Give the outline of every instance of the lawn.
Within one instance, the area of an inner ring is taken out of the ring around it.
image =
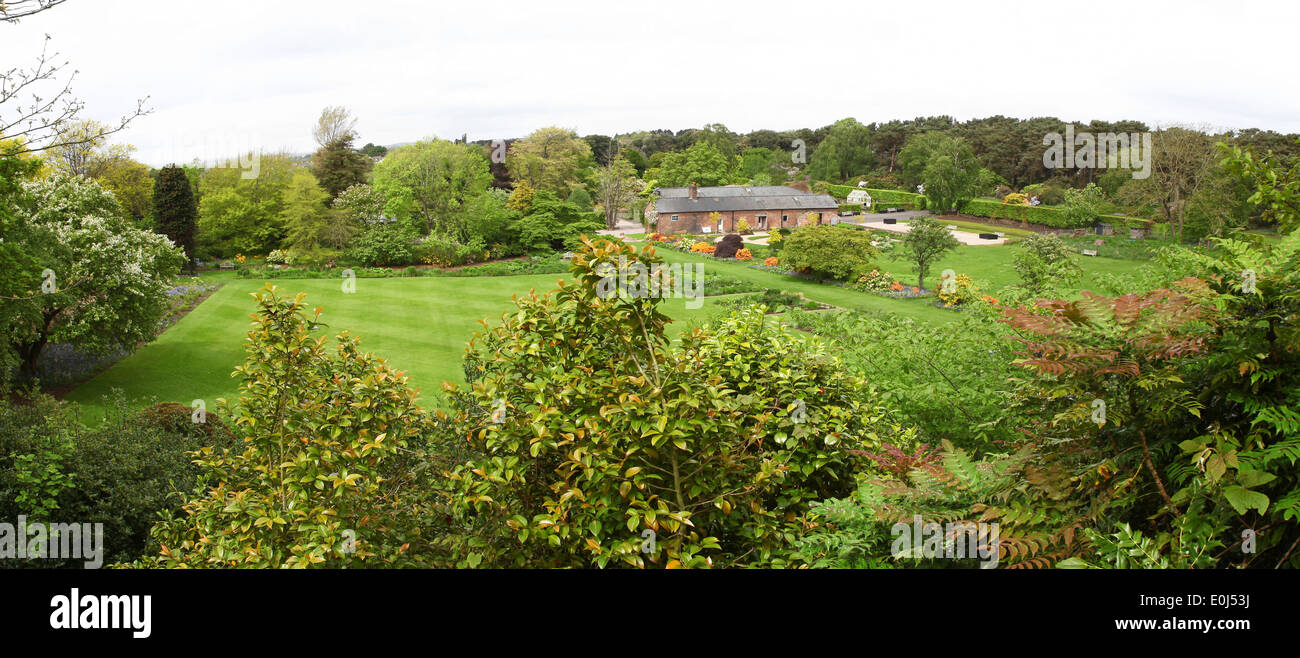
[[[276,280],[278,286],[290,293],[306,292],[308,307],[322,306],[329,336],[347,330],[362,337],[362,347],[390,360],[394,367],[408,372],[412,384],[425,392],[424,405],[435,406],[434,396],[444,381],[463,382],[461,359],[467,340],[481,328],[480,319],[494,319],[512,308],[512,295],[549,291],[563,274],[449,278],[440,277],[357,279],[356,293],[343,294],[339,280]],[[239,384],[230,372],[245,359],[243,343],[254,307],[250,294],[264,286],[264,281],[233,278],[228,272],[213,276],[225,286],[152,342],[69,394],[66,399],[82,403],[87,422],[95,422],[103,414],[103,397],[117,387],[142,406],[152,398],[188,404],[200,398],[212,409],[217,398],[233,398]],[[895,313],[934,323],[948,323],[960,317],[954,312],[933,306],[930,299],[892,299],[840,287],[825,285],[710,257],[661,249],[657,251],[667,262],[705,263],[709,271],[748,280],[762,287],[801,293],[810,299],[835,306]],[[962,246],[935,267],[930,286],[945,267],[970,274],[989,290],[1014,282],[1015,275],[1009,264],[1013,246]],[[695,309],[686,308],[686,299],[666,299],[663,310],[676,320],[668,329],[673,338],[729,310],[714,296]],[[1102,258],[1081,260],[1087,274],[1081,287],[1087,289],[1096,273],[1130,271],[1140,262]],[[906,284],[916,283],[906,263],[885,256],[880,263]]]
[[[895,313],[928,322],[947,323],[958,319],[958,313],[933,306],[934,298],[892,299],[843,287],[817,283],[769,271],[756,269],[737,261],[719,261],[707,256],[685,253],[669,249],[658,249],[656,253],[669,262],[704,262],[709,271],[748,280],[762,286],[800,293],[813,300],[842,307]],[[1018,277],[1010,264],[1014,251],[1021,247],[1008,244],[996,245],[962,246],[949,253],[933,268],[926,283],[928,288],[936,288],[941,271],[950,268],[959,273],[970,274],[984,290],[993,290],[1015,283]],[[1141,265],[1139,261],[1104,258],[1079,258],[1085,275],[1078,286],[1081,290],[1096,286],[1097,274],[1131,272]],[[918,279],[908,263],[899,256],[891,254],[882,255],[879,265],[891,272],[895,278],[908,285],[915,285]]]
[[[355,293],[343,294],[339,280],[281,279],[273,283],[291,293],[305,292],[308,307],[323,306],[324,333],[332,336],[346,329],[362,338],[362,347],[390,360],[392,366],[408,372],[412,384],[425,392],[424,404],[434,406],[428,396],[439,390],[443,381],[463,382],[461,360],[467,340],[481,328],[480,319],[494,319],[512,308],[511,297],[535,289],[540,293],[552,290],[563,275],[541,275],[449,278],[442,277],[357,279]],[[229,375],[244,359],[244,342],[255,306],[250,295],[264,286],[264,281],[234,278],[229,272],[204,277],[221,281],[225,285],[161,336],[69,394],[66,399],[81,403],[85,421],[95,423],[103,414],[103,397],[117,387],[142,407],[152,398],[189,404],[199,398],[211,409],[217,398],[233,398],[237,392],[238,380]],[[704,322],[719,306],[715,300],[706,300],[701,309],[687,309],[683,298],[666,301],[666,312],[681,320],[669,328],[674,337],[694,323]]]

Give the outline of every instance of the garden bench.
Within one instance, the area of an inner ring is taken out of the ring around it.
[[[1088,256],[1092,256],[1094,257],[1098,255],[1098,251],[1090,249],[1081,250],[1082,255]]]

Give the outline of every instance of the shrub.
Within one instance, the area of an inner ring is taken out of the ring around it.
[[[408,265],[415,262],[412,234],[395,224],[374,226],[354,239],[348,251],[348,256],[366,266]]]
[[[1066,288],[1078,280],[1082,274],[1082,270],[1076,261],[1070,246],[1057,236],[1048,234],[1032,234],[1021,241],[1018,250],[1013,257],[1013,266],[1020,278],[1020,284],[1029,294],[1041,294],[1052,288]]]
[[[1005,195],[1001,202],[1011,205],[1028,205],[1028,197],[1022,193],[1010,193]]]
[[[878,254],[869,233],[840,226],[822,225],[802,227],[789,236],[782,249],[782,260],[784,264],[798,271],[811,273],[846,282],[857,273],[869,269],[872,261]]]
[[[980,291],[974,284],[972,277],[963,273],[957,273],[950,284],[946,281],[942,282],[938,296],[946,308],[964,305],[981,297]]]
[[[736,251],[736,260],[753,260],[753,255],[750,249],[743,248]]]
[[[867,292],[882,293],[889,292],[896,281],[890,272],[874,269],[869,272],[862,274],[852,286],[853,288]]]
[[[690,247],[690,251],[697,253],[707,253],[711,254],[715,252],[716,246],[705,241],[694,242]]]
[[[764,264],[769,267],[773,267],[779,265],[779,260],[775,257],[769,257],[764,260]]]
[[[717,244],[716,250],[714,252],[715,257],[722,258],[733,258],[743,246],[743,240],[740,235],[732,233],[724,236]]]
[[[854,474],[867,466],[859,451],[878,447],[871,433],[887,432],[863,380],[846,375],[816,341],[807,343],[753,309],[729,316],[714,330],[696,330],[673,342],[667,336],[658,298],[598,295],[598,266],[624,257],[649,266],[659,261],[645,249],[605,241],[587,246],[573,258],[573,282],[551,293],[517,298],[517,310],[472,340],[465,366],[471,385],[451,388],[451,409],[442,442],[468,454],[447,479],[454,522],[465,527],[465,565],[550,567],[618,565],[680,567],[785,565],[810,503],[828,495],[844,495],[855,487]],[[655,394],[631,395],[629,390],[655,390]]]
[[[291,259],[289,253],[284,250],[276,249],[269,252],[265,258],[265,262],[272,264],[291,264]]]
[[[738,219],[735,226],[736,231],[741,234],[745,234],[752,233],[753,229],[745,218]]]
[[[215,415],[208,414],[202,423],[194,423],[191,408],[175,403],[159,403],[135,412],[121,395],[110,401],[108,415],[100,426],[88,429],[75,421],[73,410],[44,395],[38,395],[29,406],[0,401],[0,518],[12,519],[21,514],[36,522],[104,523],[103,546],[105,563],[135,560],[148,552],[150,528],[160,515],[180,510],[182,493],[192,491],[199,480],[200,471],[191,461],[189,453],[209,445],[228,450],[236,445],[232,435]],[[80,568],[86,560],[43,561],[33,566],[68,566]]]
[[[182,516],[166,517],[153,528],[152,537],[160,546],[160,555],[142,561],[143,566],[293,568],[410,564],[413,555],[432,556],[421,535],[422,483],[414,478],[423,453],[425,418],[403,376],[359,348],[358,339],[342,333],[333,356],[326,349],[326,339],[313,337],[321,309],[308,316],[301,295],[287,299],[271,284],[255,295],[259,310],[246,342],[247,360],[235,372],[242,377],[239,402],[227,410],[242,451],[205,448],[193,454],[207,485],[186,500]]]

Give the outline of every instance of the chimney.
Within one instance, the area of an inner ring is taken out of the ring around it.
[[[698,199],[698,193],[697,184],[694,182],[692,182],[689,188],[689,195],[692,200]]]

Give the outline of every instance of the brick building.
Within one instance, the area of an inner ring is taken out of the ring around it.
[[[743,218],[755,232],[820,223],[838,215],[838,204],[830,195],[815,194],[790,187],[772,186],[746,186],[698,187],[693,184],[689,187],[659,188],[646,208],[647,222],[663,234],[686,233],[722,233],[735,232],[736,223]]]

